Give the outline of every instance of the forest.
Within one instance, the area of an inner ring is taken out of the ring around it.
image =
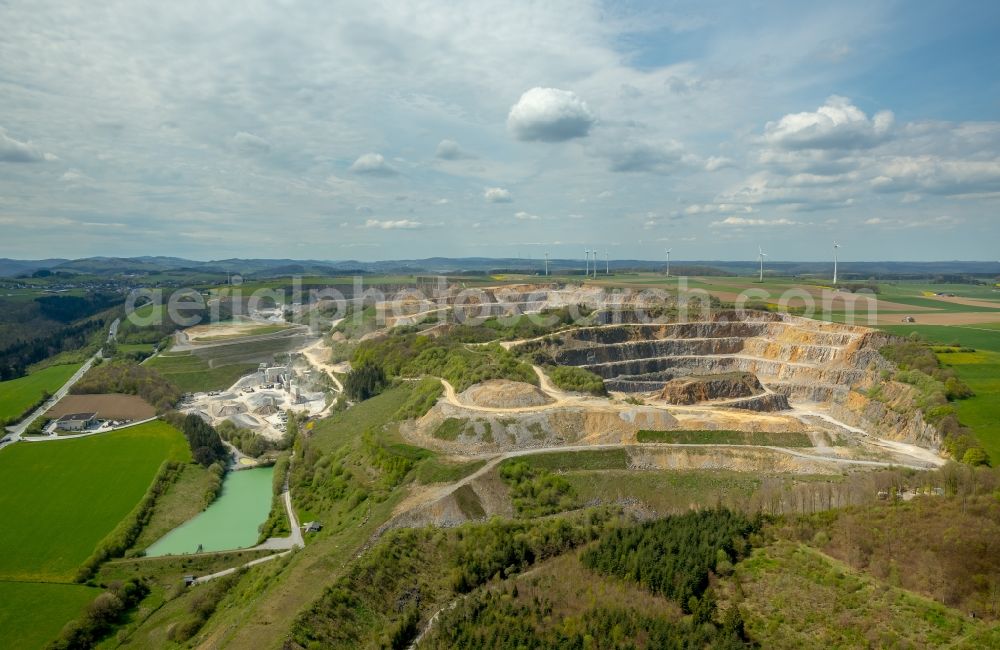
[[[181,396],[179,389],[154,369],[124,360],[116,360],[92,367],[70,391],[75,394],[88,394],[121,393],[137,395],[155,407],[158,413],[162,413],[171,408],[177,403]]]

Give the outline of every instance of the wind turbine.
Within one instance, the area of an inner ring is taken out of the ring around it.
[[[547,252],[544,254],[545,258],[545,276],[549,276],[549,253]]]
[[[761,247],[759,247],[760,272],[760,282],[763,283],[763,279],[764,259],[768,254],[764,253]]]
[[[596,280],[597,276],[598,252],[596,248],[592,251],[593,253],[594,259],[593,272],[593,276]]]
[[[669,278],[670,274],[670,255],[673,249],[665,249],[666,257],[666,277]]]
[[[835,241],[833,243],[834,261],[833,284],[835,285],[837,284],[838,258],[837,251],[841,246]]]
[[[585,253],[585,277],[589,277],[590,270],[589,268],[590,254],[590,250],[586,248]]]
[[[609,253],[607,249],[606,248],[605,254],[606,252],[606,275],[610,275],[609,258]]]

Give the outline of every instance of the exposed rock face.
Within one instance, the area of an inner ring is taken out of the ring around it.
[[[603,377],[607,390],[630,393],[658,393],[670,403],[687,404],[730,397],[724,406],[762,410],[786,409],[789,401],[801,404],[820,403],[829,406],[831,414],[841,421],[889,439],[911,442],[935,449],[940,445],[940,433],[922,421],[922,414],[912,408],[912,388],[888,384],[879,401],[867,398],[864,391],[882,382],[882,371],[895,368],[878,353],[891,336],[866,328],[823,322],[776,313],[721,310],[698,322],[636,324],[630,323],[576,329],[523,345],[524,349],[546,356],[561,364],[581,366]],[[752,384],[729,381],[710,381],[705,376],[736,374],[756,377],[763,392],[754,393]]]
[[[666,383],[659,396],[670,404],[688,405],[713,400],[743,398],[762,394],[764,390],[756,376],[745,372],[715,375],[696,375],[671,380]]]

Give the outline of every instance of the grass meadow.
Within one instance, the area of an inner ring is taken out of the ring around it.
[[[97,545],[133,508],[145,493],[161,463],[167,459],[190,460],[190,453],[182,434],[165,422],[156,421],[118,431],[79,439],[48,442],[23,442],[0,450],[0,514],[4,523],[0,530],[0,579],[63,582],[72,581],[79,565],[87,558]]]
[[[68,364],[51,366],[31,373],[21,378],[0,382],[0,422],[11,421],[17,421],[22,414],[41,400],[46,392],[53,393],[59,388],[79,369],[82,364]]]
[[[66,622],[79,616],[87,604],[103,590],[85,585],[0,581],[0,634],[4,647],[20,649],[41,648],[58,635],[61,629]]]

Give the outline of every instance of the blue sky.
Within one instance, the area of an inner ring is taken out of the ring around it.
[[[252,2],[86,3],[12,0],[0,5],[0,256],[23,258],[163,254],[205,259],[239,256],[374,260],[442,256],[580,257],[584,248],[607,250],[612,258],[660,259],[668,246],[676,259],[751,259],[761,244],[773,259],[800,260],[826,256],[835,238],[845,259],[998,259],[1000,221],[1000,2],[873,2],[490,3]]]

